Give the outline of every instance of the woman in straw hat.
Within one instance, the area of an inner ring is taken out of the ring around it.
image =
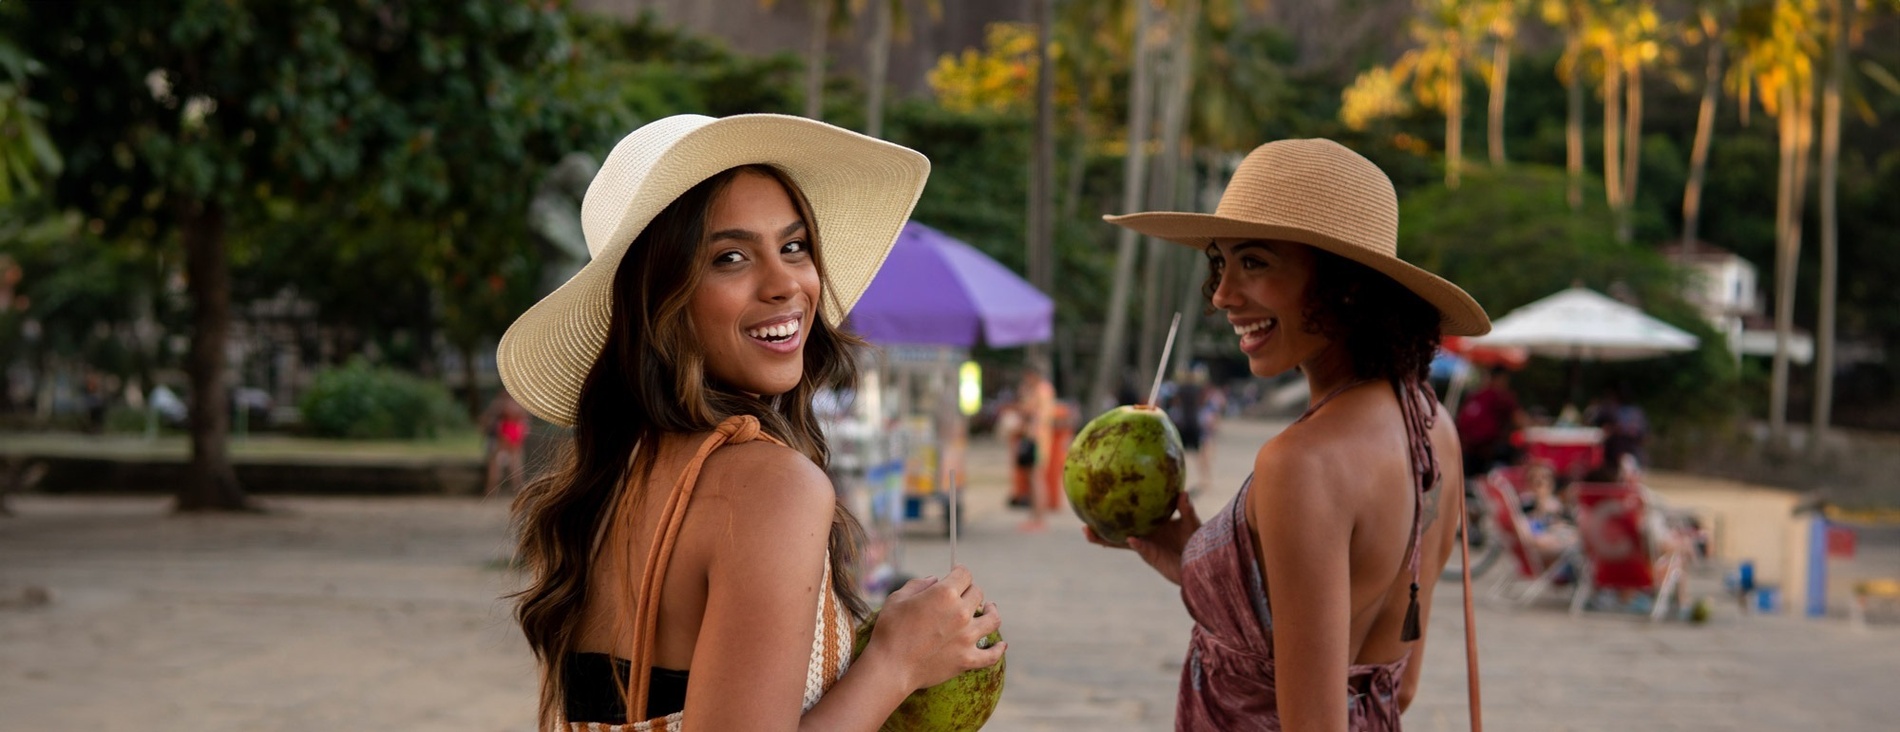
[[[1427,368],[1442,334],[1477,335],[1490,329],[1485,312],[1461,289],[1396,257],[1397,205],[1391,181],[1371,162],[1330,140],[1286,140],[1260,146],[1241,163],[1213,215],[1155,212],[1107,218],[1110,222],[1206,252],[1211,272],[1203,288],[1213,307],[1225,311],[1254,375],[1268,377],[1298,368],[1314,395],[1304,416],[1259,449],[1252,476],[1229,505],[1203,525],[1184,494],[1177,517],[1151,536],[1127,542],[1156,570],[1179,585],[1195,625],[1178,696],[1177,728],[1185,730],[1393,730],[1415,691],[1433,588],[1454,542],[1455,522],[1434,520],[1451,509],[1440,486],[1462,486],[1456,431],[1426,384]]]
[[[696,729],[875,729],[911,691],[998,661],[1004,647],[979,649],[976,642],[1000,625],[1000,616],[961,566],[939,580],[916,580],[890,595],[866,650],[852,660],[852,628],[867,610],[849,571],[860,526],[839,504],[824,471],[828,451],[810,402],[816,390],[849,382],[856,374],[848,349],[859,341],[836,327],[883,261],[927,178],[929,162],[917,152],[807,119],[769,115],[712,118],[688,115],[659,119],[618,142],[584,196],[581,221],[592,260],[568,281],[518,319],[501,340],[496,362],[506,387],[522,405],[543,419],[574,428],[568,456],[517,497],[521,554],[533,574],[516,613],[541,669],[541,726],[591,730],[677,730],[688,717]]]

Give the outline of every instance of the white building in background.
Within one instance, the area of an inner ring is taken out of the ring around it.
[[[1706,242],[1697,242],[1691,247],[1680,241],[1664,244],[1661,250],[1665,257],[1691,272],[1691,282],[1685,298],[1699,308],[1716,329],[1724,334],[1732,350],[1741,355],[1773,357],[1776,346],[1776,335],[1771,318],[1765,314],[1764,302],[1758,287],[1758,270],[1753,264],[1739,255]],[[1795,363],[1806,364],[1813,359],[1814,343],[1810,333],[1797,328],[1791,335],[1790,356]]]

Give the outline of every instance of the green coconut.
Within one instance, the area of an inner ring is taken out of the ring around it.
[[[1006,664],[1006,656],[992,666],[966,671],[942,683],[914,691],[898,707],[880,728],[880,732],[973,732],[983,726],[995,710],[1003,690]],[[861,655],[871,638],[878,615],[875,611],[857,628],[852,654],[854,660]],[[993,632],[978,641],[978,647],[987,649],[1002,641],[1000,632]]]
[[[1094,418],[1076,435],[1063,468],[1064,489],[1076,514],[1102,538],[1113,543],[1150,534],[1173,514],[1185,480],[1184,447],[1181,438],[1166,413],[1152,406],[1120,406]]]

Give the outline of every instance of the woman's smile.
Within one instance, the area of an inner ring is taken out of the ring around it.
[[[744,335],[768,351],[780,354],[788,354],[797,353],[802,342],[804,313],[800,311],[771,319],[744,329]]]
[[[1239,347],[1242,352],[1251,355],[1269,341],[1277,329],[1278,320],[1270,318],[1261,320],[1254,320],[1243,323],[1233,323],[1234,332],[1240,337]]]

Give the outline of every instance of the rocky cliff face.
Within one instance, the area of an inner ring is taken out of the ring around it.
[[[1365,61],[1389,62],[1410,39],[1402,30],[1414,4],[1408,0],[1224,0],[1238,3],[1251,16],[1248,22],[1277,27],[1293,39],[1299,51],[1298,72],[1350,78]],[[776,0],[768,11],[761,0],[575,0],[576,9],[630,19],[646,11],[691,31],[723,39],[738,51],[755,54],[803,53],[811,22],[810,0]],[[889,79],[902,95],[926,92],[925,75],[941,55],[981,46],[986,24],[1002,21],[1028,21],[1032,4],[1025,0],[942,0],[942,19],[931,23],[917,0],[911,0],[913,24],[910,42],[893,47]],[[842,75],[860,75],[865,65],[865,47],[871,33],[866,22],[846,33],[834,35],[829,46],[832,72]],[[1094,2],[1100,0],[1065,0],[1069,2]]]
[[[768,11],[761,0],[575,0],[575,9],[630,19],[646,11],[693,32],[722,39],[734,49],[747,54],[804,53],[812,21],[811,0],[776,0]],[[911,38],[892,47],[888,79],[899,95],[927,93],[926,74],[942,55],[982,45],[985,25],[994,22],[1025,22],[1030,18],[1031,4],[1022,0],[942,0],[942,19],[933,22],[917,0],[910,0]],[[829,46],[829,74],[862,78],[866,63],[866,49],[871,33],[869,21],[856,24],[849,32],[833,34]]]

